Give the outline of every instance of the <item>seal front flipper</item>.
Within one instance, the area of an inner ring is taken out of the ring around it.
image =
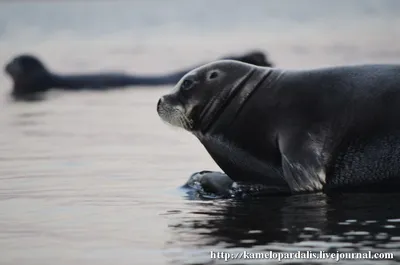
[[[200,193],[212,194],[210,195],[226,198],[231,197],[232,187],[234,183],[232,179],[228,176],[222,172],[210,171],[201,171],[192,174],[189,179],[183,187],[196,190]]]
[[[196,197],[200,196],[202,198],[233,198],[256,197],[280,194],[286,195],[291,193],[286,189],[279,186],[260,184],[253,184],[242,182],[235,182],[226,174],[222,172],[210,171],[201,171],[193,173],[183,187],[184,188],[195,192],[197,196]]]
[[[323,164],[322,143],[318,143],[312,140],[311,134],[308,134],[308,137],[303,137],[303,135],[292,136],[286,136],[279,139],[279,147],[281,152],[283,173],[284,178],[287,182],[292,192],[304,192],[321,191],[326,183],[325,169]]]

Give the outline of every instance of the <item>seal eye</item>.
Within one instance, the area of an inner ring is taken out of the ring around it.
[[[208,79],[210,80],[214,79],[218,77],[218,72],[216,71],[211,71],[213,72],[209,73]]]
[[[193,81],[189,80],[184,80],[182,83],[182,84],[180,88],[181,90],[185,91],[189,90],[192,86],[193,85]]]

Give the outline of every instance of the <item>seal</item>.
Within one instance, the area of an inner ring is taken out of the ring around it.
[[[185,129],[197,137],[214,160],[225,174],[225,180],[220,174],[204,171],[193,175],[199,179],[211,179],[213,174],[218,176],[218,186],[207,180],[206,183],[222,194],[226,194],[228,178],[242,187],[256,187],[260,192],[289,194],[305,192],[326,192],[345,189],[351,191],[355,188],[377,186],[386,187],[394,185],[398,188],[400,176],[400,65],[353,65],[304,70],[291,70],[257,66],[230,60],[222,60],[204,65],[189,72],[180,80],[172,91],[158,99],[157,111],[162,120],[171,125]]]
[[[36,56],[29,54],[23,54],[16,57],[7,63],[4,70],[13,80],[13,88],[11,95],[15,98],[22,98],[37,93],[42,93],[51,89],[76,90],[103,90],[115,88],[121,88],[129,86],[148,86],[171,85],[175,84],[188,72],[194,68],[180,70],[175,72],[162,75],[132,75],[125,73],[102,73],[80,74],[73,74],[65,75],[59,74],[49,71],[45,65]],[[239,55],[226,57],[233,60],[237,60],[256,65],[265,66],[273,66],[265,54],[256,50]]]

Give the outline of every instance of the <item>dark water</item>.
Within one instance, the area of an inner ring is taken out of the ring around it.
[[[201,251],[196,256],[199,260],[199,264],[215,264],[207,260],[206,252],[222,250],[232,253],[245,251],[264,252],[272,251],[285,252],[309,251],[352,252],[389,252],[398,256],[400,247],[399,212],[398,202],[400,194],[359,194],[355,195],[341,194],[330,196],[321,193],[313,195],[302,195],[287,197],[272,197],[265,200],[233,201],[214,201],[207,203],[191,202],[187,205],[195,205],[194,209],[172,214],[170,217],[172,230],[175,234],[175,239],[168,244],[183,246],[196,245]],[[263,264],[273,260],[228,260],[233,264]],[[336,263],[335,259],[315,260],[302,260],[303,264],[313,263],[318,264]],[[340,260],[340,264],[344,263],[377,264],[377,261],[368,261]],[[393,261],[380,261],[380,264],[393,264]],[[294,262],[297,260],[284,260],[283,262]],[[180,257],[175,260],[183,261]]]
[[[266,264],[282,263],[323,264],[338,263],[333,260],[289,260],[259,259],[223,260],[211,259],[211,252],[294,252],[298,251],[355,252],[389,252],[400,257],[400,194],[341,194],[333,195],[315,194],[241,201],[221,200],[199,200],[189,197],[179,188],[194,171],[219,169],[195,138],[182,131],[172,129],[160,121],[155,110],[156,101],[171,87],[152,89],[141,88],[107,92],[49,93],[47,100],[35,103],[17,103],[7,100],[10,82],[4,74],[0,78],[2,109],[0,113],[0,264]],[[297,1],[152,1],[56,2],[0,2],[0,60],[2,64],[19,52],[33,52],[41,57],[50,68],[62,72],[77,72],[109,69],[145,73],[163,72],[255,48],[264,50],[279,67],[301,68],[340,64],[400,62],[400,1],[321,1],[317,0]],[[341,260],[339,264],[393,264],[396,260]]]

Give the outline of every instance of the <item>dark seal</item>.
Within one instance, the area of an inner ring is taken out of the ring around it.
[[[398,190],[400,174],[400,65],[358,65],[305,70],[287,70],[265,67],[260,67],[235,61],[223,60],[204,65],[186,74],[177,84],[174,90],[160,99],[157,106],[157,111],[162,120],[174,126],[183,128],[196,136],[225,174],[225,178],[221,177],[221,173],[204,171],[193,176],[212,187],[211,191],[225,194],[235,181],[238,186],[268,193],[292,193],[344,190],[369,190],[375,187],[393,187]],[[217,180],[209,181],[213,176],[217,176]]]
[[[125,73],[103,73],[81,74],[73,74],[65,75],[59,74],[49,71],[45,65],[39,59],[32,55],[24,54],[16,57],[6,64],[5,68],[5,72],[12,78],[14,85],[11,93],[13,97],[22,99],[38,93],[46,92],[51,89],[75,90],[103,90],[115,88],[121,88],[129,86],[148,86],[171,85],[175,84],[189,71],[194,68],[186,69],[162,75],[133,75]],[[267,56],[263,53],[259,51],[251,51],[242,55],[228,56],[227,58],[261,66],[272,66],[272,63],[268,61]]]

